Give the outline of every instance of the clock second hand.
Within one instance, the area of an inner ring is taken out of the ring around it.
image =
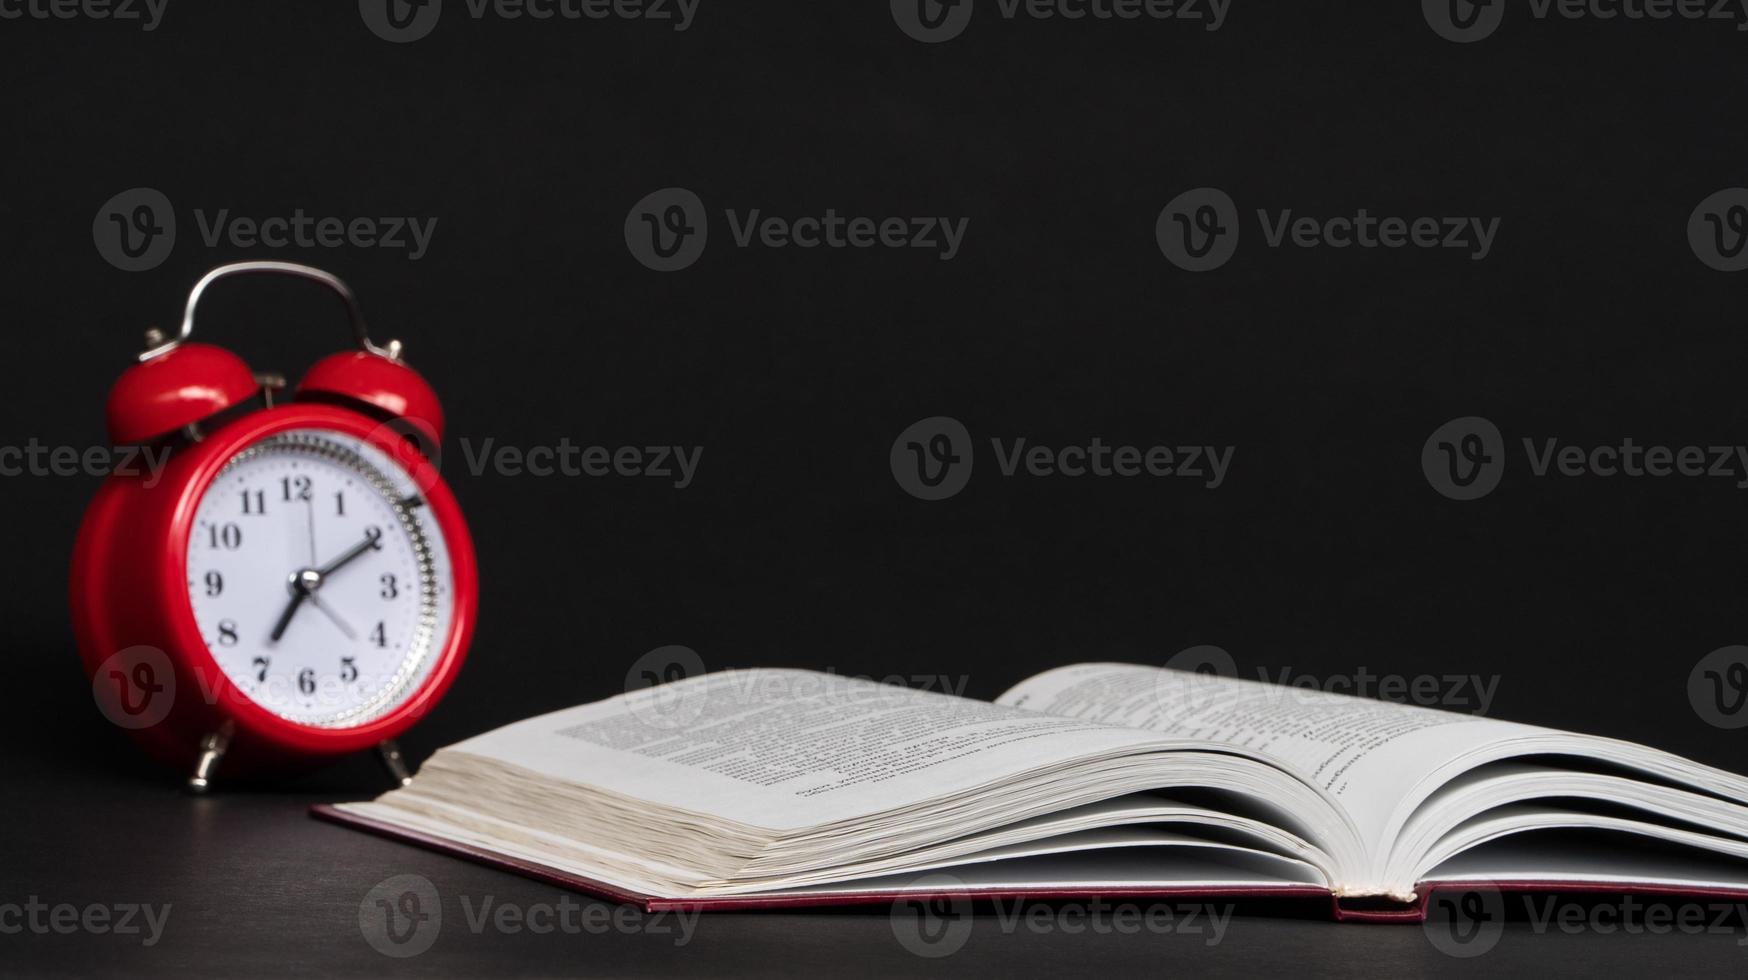
[[[317,556],[316,535],[313,499],[314,495],[313,491],[305,498],[307,506],[307,522],[309,545],[309,556],[310,567],[315,567],[318,560]]]
[[[308,594],[308,599],[312,606],[325,615],[349,640],[356,641],[357,637],[355,632],[338,614],[334,612],[328,604],[322,601],[313,592]]]

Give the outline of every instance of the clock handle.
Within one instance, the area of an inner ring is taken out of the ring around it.
[[[399,342],[390,341],[387,347],[378,346],[370,340],[360,305],[349,286],[331,273],[306,265],[276,261],[251,261],[222,265],[206,273],[190,291],[178,334],[157,344],[139,355],[141,363],[177,348],[192,335],[198,306],[208,287],[223,279],[250,274],[275,274],[292,276],[319,283],[338,295],[345,305],[359,347],[366,352],[391,359],[398,355]]]

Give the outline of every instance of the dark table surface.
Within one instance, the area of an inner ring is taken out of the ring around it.
[[[985,907],[930,934],[940,941],[915,954],[919,923],[910,909],[896,916],[889,907],[803,913],[712,914],[690,922],[642,915],[529,880],[311,819],[309,804],[371,796],[388,784],[373,758],[359,757],[272,789],[225,787],[204,799],[183,795],[173,775],[150,766],[120,734],[62,718],[64,739],[20,738],[6,769],[12,794],[0,840],[0,906],[0,928],[0,972],[10,975],[534,975],[632,976],[1153,975],[1443,975],[1556,971],[1581,975],[1742,975],[1748,968],[1748,938],[1739,917],[1726,929],[1691,935],[1545,928],[1518,914],[1485,954],[1465,960],[1442,953],[1422,927],[1338,925],[1317,919],[1314,906],[1243,906],[1217,930],[1205,912],[1190,920],[1174,907],[1170,924],[1081,907],[1048,906],[1015,920],[1012,909]],[[421,876],[437,894],[441,918],[398,947],[362,924],[360,911],[386,892],[398,896],[415,877]],[[67,704],[24,706],[11,720],[42,733]],[[138,934],[115,933],[128,905],[151,906],[161,927],[155,944],[144,912],[132,913]],[[54,907],[99,907],[88,930]],[[400,951],[427,946],[411,957],[386,956],[377,945]],[[1099,931],[1081,925],[1095,922],[1132,927]],[[25,907],[35,900],[37,929]]]

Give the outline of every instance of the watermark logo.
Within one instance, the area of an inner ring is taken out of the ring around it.
[[[1167,934],[1198,937],[1208,948],[1219,945],[1225,937],[1235,906],[1202,903],[1112,902],[1102,899],[1040,902],[1026,899],[994,898],[992,923],[1003,937],[1024,933],[1035,935],[1106,935]],[[971,893],[962,880],[948,873],[932,873],[912,881],[913,892],[894,899],[889,914],[889,924],[898,943],[914,955],[927,959],[942,959],[963,950],[972,937],[974,921]]]
[[[1630,479],[1698,478],[1728,481],[1735,490],[1748,490],[1748,445],[1681,445],[1642,443],[1625,436],[1617,442],[1589,445],[1565,443],[1557,437],[1525,437],[1517,441],[1523,453],[1526,473],[1532,479],[1556,477],[1573,478]],[[1466,417],[1453,420],[1436,429],[1422,448],[1422,473],[1433,488],[1450,499],[1473,500],[1493,492],[1505,467],[1506,446],[1496,426],[1482,417]]]
[[[971,219],[935,216],[859,216],[842,214],[835,208],[825,208],[822,214],[791,217],[766,213],[761,208],[740,209],[728,208],[723,213],[734,248],[760,248],[776,250],[909,249],[934,251],[940,261],[951,261],[959,252]],[[687,268],[700,257],[708,237],[709,221],[703,204],[695,194],[683,188],[673,187],[656,191],[640,200],[627,215],[623,231],[628,250],[640,263],[656,271],[669,272]]]
[[[938,959],[953,955],[965,946],[973,929],[972,905],[965,882],[951,874],[940,873],[922,876],[912,883],[920,892],[894,899],[889,916],[889,924],[895,938],[909,952],[925,959]]]
[[[1167,670],[1155,676],[1153,696],[1159,705],[1181,705],[1190,712],[1199,711],[1218,702],[1231,686],[1222,684],[1223,680],[1239,678],[1236,660],[1224,649],[1215,645],[1203,644],[1184,649],[1167,659],[1163,665]]]
[[[1211,271],[1225,264],[1235,252],[1239,237],[1239,217],[1236,206],[1230,196],[1217,188],[1203,187],[1183,192],[1169,202],[1158,215],[1155,228],[1156,239],[1164,256],[1179,268],[1193,272]]]
[[[365,439],[365,443],[383,451],[401,472],[407,475],[421,494],[428,494],[440,483],[444,460],[441,442],[436,437],[436,427],[429,420],[404,417],[396,417],[378,424]]]
[[[1255,210],[1254,214],[1263,243],[1269,249],[1397,250],[1405,249],[1465,252],[1471,261],[1481,261],[1491,254],[1502,221],[1499,217],[1422,215],[1406,216],[1377,214],[1363,206],[1352,213],[1321,216],[1298,214],[1293,208]],[[1217,269],[1233,257],[1240,235],[1241,215],[1231,197],[1218,188],[1202,187],[1178,194],[1160,211],[1155,224],[1156,245],[1170,262],[1186,271],[1201,272]]]
[[[1230,10],[1232,0],[994,0],[995,14],[1005,21],[1069,22],[1096,21],[1105,22],[1174,21],[1201,25],[1205,32],[1218,31],[1223,25]],[[964,31],[972,16],[973,0],[891,0],[892,15],[900,30],[911,38],[926,43],[937,43],[953,39]]]
[[[279,710],[308,711],[350,706],[356,687],[372,688],[391,679],[391,673],[360,669],[354,664],[348,664],[351,674],[316,677],[314,670],[303,670],[295,677],[266,673],[267,660],[255,660],[256,682],[247,691],[224,675],[208,676],[195,672],[193,689],[178,685],[178,678],[169,656],[158,648],[141,645],[123,649],[105,659],[91,674],[91,692],[101,714],[118,727],[130,730],[146,729],[164,722],[179,697],[191,697],[208,706],[254,704]],[[212,595],[223,586],[223,578],[212,572],[197,586]],[[408,708],[414,715],[421,715],[432,707],[427,699]],[[226,632],[235,635],[235,623],[220,621],[220,645]]]
[[[1433,946],[1447,955],[1459,958],[1472,958],[1486,954],[1496,946],[1504,930],[1505,902],[1499,890],[1491,885],[1480,883],[1466,886],[1460,890],[1435,890],[1427,904],[1426,917],[1422,924],[1424,934]]]
[[[936,692],[962,698],[971,678],[967,675],[931,674],[891,674],[881,677],[864,674],[842,673],[833,665],[818,671],[771,670],[720,670],[711,674],[701,656],[688,646],[672,645],[655,648],[633,661],[625,675],[623,703],[631,716],[649,727],[667,732],[686,728],[697,722],[775,704],[797,704],[808,700],[821,704],[863,704],[903,699],[910,692]],[[586,724],[563,733],[572,734],[589,729]]]
[[[0,445],[0,478],[105,476],[139,477],[144,488],[149,489],[157,485],[169,460],[172,447],[147,445],[95,446],[49,445],[32,436],[23,445]]]
[[[208,249],[225,248],[235,250],[304,248],[376,248],[406,252],[409,262],[423,258],[428,249],[439,219],[401,216],[338,217],[309,215],[300,207],[290,214],[255,217],[236,215],[228,207],[212,212],[198,208],[193,212],[201,244]],[[114,196],[99,209],[93,221],[93,236],[99,255],[123,271],[145,271],[156,267],[168,258],[177,240],[177,222],[174,210],[165,194],[150,188],[135,188]]]
[[[1170,670],[1193,674],[1199,677],[1228,678],[1238,678],[1238,670],[1236,662],[1229,652],[1219,646],[1205,644],[1186,648],[1166,660],[1163,666]]]
[[[407,958],[426,952],[435,943],[442,928],[442,906],[436,887],[428,878],[417,874],[404,874],[391,877],[376,884],[365,895],[358,906],[358,924],[365,941],[380,954],[395,958]]]
[[[709,218],[699,197],[685,188],[669,187],[651,193],[636,203],[627,215],[624,227],[625,240],[630,253],[646,267],[659,272],[670,272],[684,269],[695,263],[702,254],[708,240]]]
[[[1084,442],[1057,446],[1035,443],[1024,437],[995,437],[989,440],[995,465],[1002,478],[1174,478],[1198,481],[1205,489],[1216,490],[1224,484],[1235,454],[1235,446],[1167,445],[1138,446],[1107,442],[1097,435]],[[889,466],[898,485],[910,494],[924,500],[943,500],[960,492],[970,478],[974,456],[970,436],[963,425],[951,417],[939,416],[917,421],[900,433],[889,451]]]
[[[973,468],[974,454],[970,435],[962,423],[951,417],[937,416],[917,421],[902,431],[892,445],[889,454],[891,472],[899,486],[914,497],[931,501],[947,499],[959,493],[968,482]]]
[[[364,23],[376,36],[392,43],[402,44],[417,41],[427,36],[435,27],[441,16],[443,0],[359,0],[359,12]]]
[[[168,197],[154,188],[138,187],[116,194],[100,207],[93,221],[93,238],[99,255],[114,267],[129,272],[145,271],[155,268],[168,258],[176,241],[176,216]]]
[[[1748,29],[1748,5],[1742,0],[1527,0],[1523,7],[1534,21],[1713,21],[1730,24],[1739,32]],[[1469,43],[1491,36],[1503,21],[1505,0],[1422,0],[1424,18],[1436,34],[1452,42]]]
[[[1688,238],[1695,255],[1710,268],[1724,272],[1738,272],[1748,268],[1748,188],[1728,188],[1710,195],[1695,208],[1687,223]]]
[[[969,24],[974,10],[973,0],[890,0],[890,7],[893,18],[900,30],[912,39],[925,43],[938,43],[950,40],[960,35]]]
[[[1451,420],[1435,430],[1423,446],[1421,460],[1423,474],[1432,488],[1447,498],[1462,501],[1474,500],[1488,495],[1498,486],[1504,470],[1505,452],[1503,438],[1498,428],[1489,420],[1479,417],[1464,417]]]
[[[702,714],[706,700],[701,691],[676,682],[703,675],[706,669],[701,657],[691,648],[681,645],[668,645],[651,650],[633,662],[626,672],[624,690],[632,693],[654,688],[650,695],[628,698],[628,710],[641,722],[655,728],[675,730],[689,726]]]
[[[1516,911],[1521,900],[1521,919],[1532,934],[1597,935],[1717,935],[1734,937],[1737,947],[1748,947],[1748,905],[1725,902],[1681,902],[1648,901],[1632,894],[1593,900],[1557,895],[1520,895],[1510,902],[1490,883],[1479,882],[1446,889],[1435,889],[1428,902],[1423,931],[1429,942],[1443,953],[1457,958],[1474,958],[1489,952],[1500,942],[1508,909]]]
[[[500,442],[497,438],[460,436],[457,441],[465,471],[471,477],[599,479],[604,478],[644,479],[665,482],[677,491],[690,488],[698,476],[704,447],[697,445],[593,445],[576,443],[566,435],[553,443],[525,445]],[[382,451],[414,481],[421,493],[429,493],[440,478],[445,461],[442,445],[435,437],[435,428],[427,420],[395,418],[378,425],[365,440]],[[0,476],[12,475],[6,461],[11,447],[0,447]],[[162,466],[148,448],[144,457],[147,465]],[[152,469],[148,479],[157,480],[157,469]]]
[[[96,935],[139,936],[141,947],[155,947],[163,936],[172,908],[170,902],[159,905],[140,903],[92,903],[81,905],[66,902],[51,904],[31,894],[25,901],[0,903],[0,935],[17,935],[25,933],[36,935]]]
[[[490,18],[505,21],[533,20],[541,22],[558,21],[640,20],[655,23],[671,23],[675,33],[688,31],[696,15],[699,0],[465,0],[465,15],[475,22]],[[358,0],[361,19],[376,36],[392,43],[402,44],[422,40],[433,31],[442,14],[443,0]]]
[[[0,0],[0,21],[13,21],[22,19],[45,20],[70,20],[79,19],[135,23],[145,34],[154,31],[161,23],[169,0]]]
[[[1687,692],[1691,705],[1698,716],[1712,726],[1723,729],[1739,729],[1748,726],[1748,646],[1734,645],[1714,650],[1698,661],[1690,673],[1687,683]]]
[[[1439,36],[1456,43],[1471,43],[1488,37],[1500,26],[1504,16],[1504,0],[1422,0],[1423,14],[1428,24]]]
[[[500,443],[492,436],[476,441],[463,436],[459,441],[469,473],[476,478],[490,473],[501,477],[638,478],[667,481],[675,490],[684,490],[692,485],[699,471],[703,446],[649,445],[625,446],[580,445],[565,437],[550,445],[518,446]]]
[[[166,653],[158,648],[140,645],[126,648],[107,657],[93,673],[91,680],[93,696],[99,709],[109,721],[121,728],[132,730],[148,728],[164,721],[173,706],[176,695],[176,680],[174,670]]]
[[[1287,666],[1274,671],[1258,665],[1253,678],[1243,677],[1234,658],[1222,647],[1201,644],[1178,652],[1164,662],[1165,671],[1156,672],[1152,698],[1175,714],[1263,699],[1293,706],[1334,704],[1330,696],[1347,696],[1391,704],[1430,707],[1485,716],[1489,712],[1502,679],[1499,675],[1463,674],[1405,674],[1373,672],[1363,664],[1346,673],[1306,674]]]

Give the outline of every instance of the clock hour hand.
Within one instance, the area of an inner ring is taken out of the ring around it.
[[[294,587],[291,599],[283,611],[270,634],[270,641],[276,643],[281,639],[289,624],[298,608],[304,600],[309,597],[308,593],[299,588]]]
[[[380,548],[381,531],[373,530],[367,531],[364,539],[325,565],[315,569],[318,579],[327,576],[356,559],[366,552]]]

